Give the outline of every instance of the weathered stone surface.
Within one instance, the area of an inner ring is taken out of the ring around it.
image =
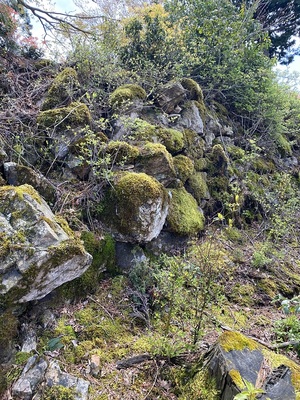
[[[235,395],[242,392],[245,388],[245,381],[251,382],[251,384],[264,390],[265,392],[260,398],[266,400],[295,400],[300,394],[300,384],[299,380],[300,366],[295,363],[286,357],[276,354],[265,347],[241,334],[236,332],[225,332],[220,337],[217,343],[212,347],[207,356],[206,364],[211,374],[216,380],[221,400],[233,400]]]
[[[204,128],[203,120],[202,119],[200,115],[199,109],[194,101],[191,101],[187,103],[186,102],[181,113],[180,112],[180,116],[176,122],[175,128],[178,129],[190,129],[197,133],[198,134],[203,134]]]
[[[31,186],[26,185],[16,187],[8,186],[0,187],[0,232],[2,243],[0,254],[1,263],[0,268],[1,303],[22,303],[42,298],[59,286],[66,282],[74,279],[82,274],[92,262],[92,257],[85,251],[81,242],[75,237],[65,221],[55,217],[47,204]]]
[[[147,143],[141,150],[140,154],[135,165],[135,169],[139,172],[143,172],[155,178],[165,186],[167,186],[176,179],[173,161],[171,154],[167,151],[165,146],[159,143]]]
[[[42,358],[40,358],[36,355],[29,359],[20,377],[13,386],[12,389],[13,398],[23,400],[31,400],[34,393],[38,385],[43,381],[46,370],[48,366],[47,362]]]
[[[102,215],[102,220],[118,241],[134,243],[142,243],[147,242],[158,236],[163,227],[167,215],[169,202],[168,194],[162,185],[155,179],[144,173],[125,173],[118,176],[114,183],[114,190],[111,191],[104,205],[104,211]]]
[[[178,82],[169,82],[161,88],[157,94],[157,101],[159,105],[163,110],[165,112],[169,114],[172,113],[178,113],[182,110],[178,105],[185,99],[186,95],[186,89]]]
[[[76,377],[67,373],[61,371],[60,367],[56,361],[49,362],[50,363],[45,376],[46,383],[49,387],[61,385],[67,388],[71,388],[75,390],[74,400],[87,400],[88,396],[89,382],[81,378]]]
[[[132,243],[116,242],[116,261],[118,268],[119,268],[123,271],[128,271],[138,263],[142,263],[143,262],[147,259],[142,248]]]
[[[4,175],[8,185],[19,186],[24,184],[28,184],[34,187],[39,193],[47,202],[47,203],[54,204],[56,197],[56,191],[53,185],[41,174],[26,166],[20,165],[14,162],[5,162],[4,165]]]

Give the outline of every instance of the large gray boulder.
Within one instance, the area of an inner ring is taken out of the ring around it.
[[[23,303],[42,298],[61,285],[82,275],[92,262],[92,257],[85,250],[80,240],[76,238],[66,222],[62,219],[56,218],[47,204],[30,185],[0,187],[0,234],[2,245],[0,251],[0,303],[2,307],[18,303]]]

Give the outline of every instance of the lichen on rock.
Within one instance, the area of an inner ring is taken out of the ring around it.
[[[0,254],[1,259],[0,278],[1,287],[0,294],[0,304],[5,307],[14,303],[22,303],[42,298],[59,286],[81,275],[92,262],[92,257],[85,251],[81,241],[72,234],[66,232],[65,227],[58,223],[47,204],[31,186],[27,185],[17,186],[18,187],[8,186],[0,187],[0,197],[1,201],[0,212],[0,232],[5,244]]]

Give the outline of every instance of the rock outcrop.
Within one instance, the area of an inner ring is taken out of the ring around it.
[[[92,258],[84,249],[82,243],[73,234],[65,220],[56,218],[46,203],[30,185],[0,187],[0,197],[1,201],[0,212],[0,232],[2,243],[0,255],[1,261],[0,277],[1,287],[1,305],[27,302],[42,298],[64,283],[79,277],[91,264]]]
[[[109,229],[119,241],[135,243],[148,242],[159,235],[167,218],[169,200],[167,192],[161,184],[154,178],[144,173],[133,173],[128,173],[122,174],[114,181],[114,187],[107,196],[104,206],[102,218]]]
[[[220,392],[220,400],[233,400],[236,394],[246,391],[246,386],[245,382],[249,382],[253,387],[262,389],[263,393],[259,398],[265,400],[295,400],[299,398],[300,392],[300,366],[285,356],[279,355],[251,339],[237,332],[230,331],[224,333],[220,336],[218,341],[211,349],[208,354],[206,362],[208,368],[212,376],[216,379],[217,387]]]

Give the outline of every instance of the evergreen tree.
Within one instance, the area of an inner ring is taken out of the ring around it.
[[[255,18],[260,21],[264,29],[269,33],[271,44],[269,51],[270,57],[277,57],[282,64],[288,64],[293,61],[295,55],[300,54],[300,49],[295,46],[295,37],[300,35],[300,0],[262,0],[258,2],[257,0],[232,0],[233,4],[240,8],[246,6],[246,7],[256,5]]]

